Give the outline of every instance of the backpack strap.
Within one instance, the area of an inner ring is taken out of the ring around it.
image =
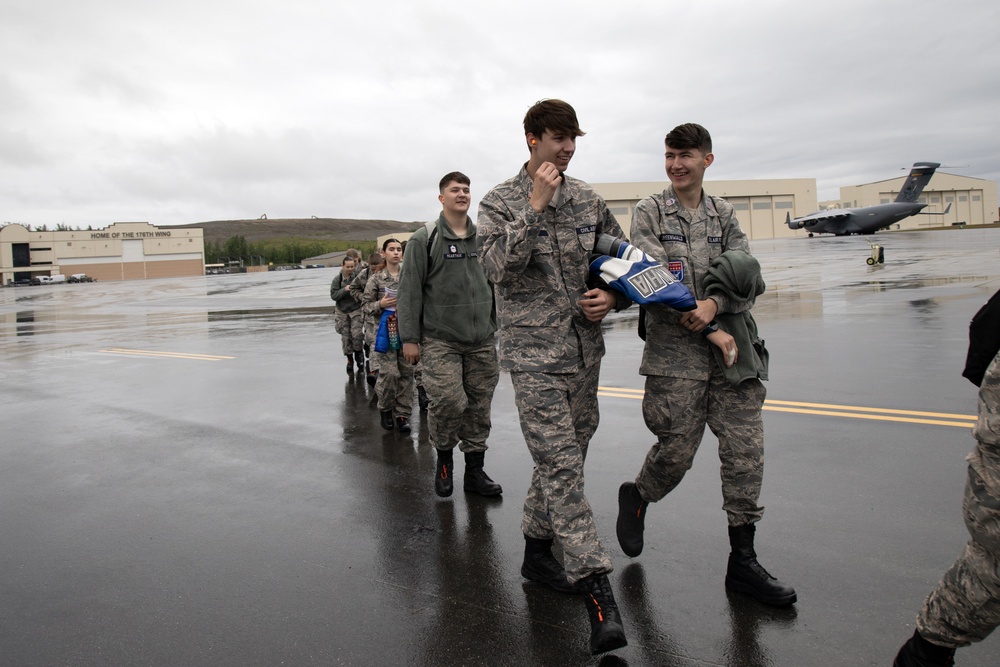
[[[424,228],[428,235],[426,250],[427,250],[427,268],[430,268],[432,261],[432,247],[437,235],[437,230],[436,221],[430,221],[425,223]]]

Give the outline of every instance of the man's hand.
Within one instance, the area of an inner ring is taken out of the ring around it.
[[[683,314],[680,320],[680,324],[688,330],[692,332],[699,332],[707,326],[714,320],[718,310],[718,304],[712,299],[698,300],[696,309]]]
[[[420,348],[418,344],[414,343],[403,343],[402,350],[403,357],[408,364],[415,365],[420,361]]]
[[[706,335],[706,339],[722,351],[725,364],[727,368],[732,367],[736,362],[738,358],[738,350],[734,338],[729,334],[720,329],[712,333]]]
[[[561,175],[558,169],[551,162],[544,162],[538,168],[535,173],[533,181],[533,191],[529,203],[536,213],[542,213],[551,201],[561,182]]]
[[[615,305],[616,301],[614,295],[607,291],[595,288],[588,291],[583,294],[583,298],[578,302],[582,309],[585,317],[592,322],[600,322],[610,312]]]
[[[385,310],[396,307],[397,299],[395,296],[384,296],[380,299],[379,303],[382,310]]]

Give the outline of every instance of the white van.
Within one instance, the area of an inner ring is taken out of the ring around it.
[[[62,274],[51,275],[49,282],[54,283],[66,283],[66,276]]]

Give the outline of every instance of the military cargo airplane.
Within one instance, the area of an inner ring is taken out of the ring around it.
[[[931,162],[919,162],[914,164],[895,201],[888,203],[857,208],[835,209],[821,211],[799,218],[791,219],[790,214],[786,214],[786,223],[790,229],[805,229],[811,238],[815,233],[825,233],[837,235],[872,234],[910,216],[919,214],[930,215],[944,215],[949,212],[951,204],[941,213],[921,212],[927,205],[916,201],[940,164]]]

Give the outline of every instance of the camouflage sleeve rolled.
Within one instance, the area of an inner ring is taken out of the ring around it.
[[[373,274],[368,278],[364,291],[362,301],[363,312],[376,318],[380,317],[382,310],[380,303],[380,287],[379,274]]]
[[[974,437],[995,452],[1000,442],[1000,352],[991,363],[986,372],[980,388],[979,397],[978,421],[974,429]]]
[[[363,296],[365,287],[370,276],[370,271],[368,267],[365,267],[354,276],[348,288],[351,294],[359,303],[363,302]]]
[[[488,280],[495,285],[502,285],[523,273],[531,258],[531,252],[539,231],[538,221],[541,216],[529,206],[522,207],[515,213],[504,203],[504,196],[512,194],[504,189],[507,184],[502,184],[489,192],[479,204],[477,223],[477,245],[479,249],[481,263]]]

